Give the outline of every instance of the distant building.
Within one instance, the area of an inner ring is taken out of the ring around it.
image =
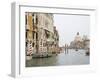
[[[76,42],[82,42],[82,39],[78,31],[77,33],[74,40]]]
[[[86,35],[84,35],[82,39],[83,39],[83,48],[85,49],[90,48],[90,41]]]
[[[74,41],[71,41],[70,44],[69,48],[74,49],[76,46]]]
[[[78,31],[73,42],[72,40],[69,47],[70,48],[76,49],[74,48],[82,49],[89,48],[90,42],[91,41],[87,38],[88,37],[84,35],[82,38],[79,34],[79,33]]]
[[[80,32],[77,32],[77,36],[76,34],[74,41],[75,43],[75,47],[78,48],[82,48],[83,44],[81,43],[83,42],[81,37],[79,33]]]

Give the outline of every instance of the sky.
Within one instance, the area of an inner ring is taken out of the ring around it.
[[[87,35],[89,38],[89,28],[90,20],[90,16],[80,15],[70,15],[58,14],[54,14],[54,24],[56,27],[58,31],[60,37],[59,40],[59,45],[62,46],[66,44],[70,44],[70,42],[74,40],[75,37],[77,32],[81,33],[80,34],[80,36]]]

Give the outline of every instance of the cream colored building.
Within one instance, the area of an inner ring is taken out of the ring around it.
[[[39,14],[41,13],[37,13],[38,17],[38,26],[37,24],[38,28],[38,32],[39,36],[38,35],[39,41],[39,53],[41,54],[49,52],[50,46],[51,41],[52,43],[52,36],[54,32],[53,29],[53,15],[52,14],[44,13]]]
[[[70,48],[82,48],[80,49],[90,48],[90,41],[85,34],[84,36],[83,34],[83,37],[79,35],[79,32],[77,32],[77,36],[76,34],[74,41],[73,40],[70,44]]]

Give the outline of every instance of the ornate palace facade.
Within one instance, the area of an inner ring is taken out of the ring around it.
[[[25,15],[26,32],[26,54],[29,55],[35,54],[39,54],[41,55],[47,53],[45,54],[54,53],[52,52],[57,53],[57,48],[59,48],[59,35],[57,29],[56,31],[56,27],[54,27],[53,14],[44,13],[40,13],[26,12]]]

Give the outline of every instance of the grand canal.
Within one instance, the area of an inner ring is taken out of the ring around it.
[[[86,50],[80,50],[76,51],[73,49],[69,49],[67,54],[67,51],[66,53],[64,52],[61,53],[56,56],[56,55],[51,56],[53,57],[43,58],[34,58],[30,60],[26,61],[26,67],[30,67],[43,66],[53,66],[68,65],[80,65],[89,64],[90,60],[90,56],[86,56],[85,51]]]

